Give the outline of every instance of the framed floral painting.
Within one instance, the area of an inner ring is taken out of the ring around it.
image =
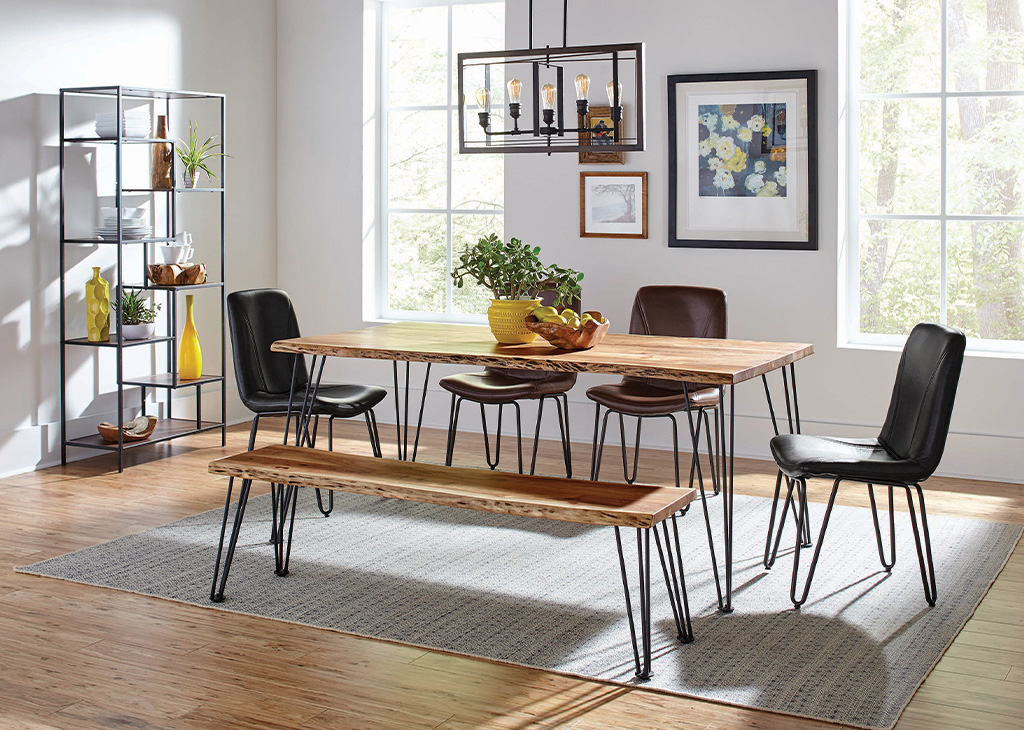
[[[676,75],[668,76],[669,124],[669,246],[678,247],[788,249],[817,250],[817,183],[816,70],[801,71]]]

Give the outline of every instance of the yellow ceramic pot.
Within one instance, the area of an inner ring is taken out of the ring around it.
[[[186,303],[187,313],[185,325],[179,342],[178,361],[178,377],[183,380],[192,380],[200,378],[202,374],[202,357],[200,345],[193,317],[193,295],[186,295]]]
[[[493,335],[498,342],[504,344],[521,344],[533,342],[537,335],[525,326],[525,317],[541,304],[540,299],[526,300],[504,300],[492,299],[488,312],[488,321]]]
[[[93,278],[86,283],[86,291],[88,341],[93,342],[109,342],[109,315],[110,311],[109,298],[109,283],[100,276],[100,267],[93,267]]]

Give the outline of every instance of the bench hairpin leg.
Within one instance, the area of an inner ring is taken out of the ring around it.
[[[677,637],[681,643],[691,643],[693,639],[693,634],[686,591],[681,552],[678,540],[678,530],[675,514],[672,517],[675,540],[676,555],[673,557],[673,540],[670,534],[667,520],[662,522],[662,531],[664,539],[664,550],[657,529],[653,527],[655,540],[677,629]],[[678,558],[678,573],[676,568]]]
[[[278,544],[279,548],[276,574],[281,577],[287,576],[289,572],[290,553],[292,547],[296,508],[297,504],[298,486],[289,486],[281,511],[281,522],[279,526],[279,531],[280,538]],[[283,539],[286,519],[288,528],[287,542]]]
[[[235,550],[252,481],[247,479],[242,480],[231,534],[226,555],[224,559],[223,569],[221,573],[221,558],[229,513],[234,479],[230,478],[229,482],[221,531],[210,597],[212,602],[222,602],[224,598],[224,591]],[[220,572],[220,582],[218,587],[218,576]]]
[[[625,602],[635,666],[635,672],[638,676],[641,671],[641,660],[638,647],[636,629],[632,606],[628,577],[626,568],[621,535],[620,528],[616,525],[614,529],[620,569],[620,573],[623,585]]]

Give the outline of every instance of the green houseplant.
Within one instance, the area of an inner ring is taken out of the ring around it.
[[[537,336],[525,326],[525,317],[540,304],[539,293],[553,290],[556,294],[555,305],[562,304],[580,296],[583,273],[556,265],[544,265],[539,258],[540,247],[527,245],[515,237],[505,243],[494,233],[465,248],[451,274],[457,288],[463,287],[467,279],[474,280],[491,291],[493,297],[487,313],[492,332],[498,341],[505,344],[529,343]]]
[[[122,292],[120,304],[120,313],[123,339],[128,340],[146,339],[152,336],[155,330],[155,320],[161,304],[153,304],[137,290],[129,288]]]
[[[213,151],[220,146],[220,143],[215,143],[216,135],[210,137],[200,145],[197,126],[190,120],[189,127],[189,141],[178,140],[175,146],[176,153],[184,168],[184,182],[186,187],[195,188],[198,181],[198,174],[201,169],[210,177],[215,179],[219,176],[209,168],[208,161],[215,157],[229,157],[225,153]]]

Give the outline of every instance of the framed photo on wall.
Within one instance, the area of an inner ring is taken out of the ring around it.
[[[647,172],[580,172],[580,237],[617,238],[647,238]]]
[[[593,128],[594,132],[581,132],[580,137],[580,144],[593,146],[596,150],[580,152],[578,160],[579,164],[624,164],[624,155],[623,151],[607,152],[598,151],[602,145],[613,144],[611,108],[607,106],[591,106],[584,118],[584,128],[589,129]],[[623,119],[627,115],[623,114]]]
[[[668,77],[669,142],[669,247],[785,249],[810,250],[818,249],[816,94],[816,70],[798,71],[673,75]]]

